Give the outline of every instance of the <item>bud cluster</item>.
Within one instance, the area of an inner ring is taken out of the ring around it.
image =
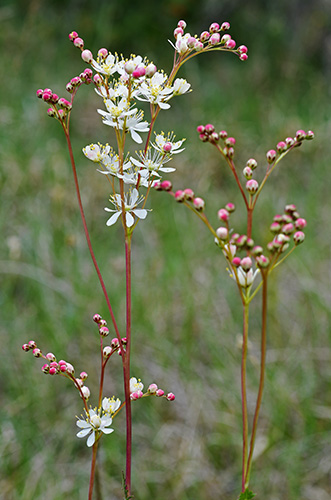
[[[273,221],[270,227],[271,232],[275,235],[272,241],[268,243],[267,248],[272,253],[284,252],[289,246],[292,235],[293,241],[296,246],[303,242],[305,238],[305,234],[302,230],[306,227],[307,223],[305,219],[301,218],[297,210],[295,205],[291,204],[285,206],[284,214],[274,216]]]
[[[142,389],[143,389],[143,384],[139,382],[135,384],[136,386],[132,392],[130,394],[130,398],[133,402],[134,401],[143,397],[153,396],[166,398],[169,401],[173,401],[175,400],[175,396],[172,392],[168,392],[166,395],[164,390],[158,388],[157,384],[153,383],[148,386],[147,392],[144,393]],[[130,379],[133,380],[137,380],[135,379]]]
[[[266,153],[267,163],[271,164],[277,159],[277,155],[281,155],[293,147],[297,147],[301,145],[304,140],[312,140],[314,137],[314,133],[310,129],[307,133],[303,130],[298,130],[294,138],[288,137],[283,141],[278,142],[276,146],[276,150],[272,149]]]
[[[228,50],[234,52],[239,56],[240,60],[245,61],[248,57],[247,53],[248,49],[244,44],[235,49],[236,43],[228,33],[224,34],[221,33],[230,30],[230,24],[227,22],[223,22],[220,26],[218,22],[213,22],[209,27],[208,31],[204,31],[199,35],[191,36],[190,33],[185,33],[186,23],[185,21],[181,20],[174,31],[174,37],[176,41],[173,46],[180,56],[184,56],[189,55],[192,51],[199,52],[211,50],[216,48],[220,50]]]
[[[111,340],[110,345],[104,346],[103,349],[103,355],[105,359],[109,359],[112,354],[117,351],[120,356],[123,353],[120,347],[120,343],[117,337],[116,337]],[[109,336],[109,330],[107,326],[107,322],[101,316],[101,315],[96,313],[93,317],[93,321],[98,325],[99,329],[99,333],[102,338]],[[124,350],[127,341],[126,336],[125,338],[121,338],[122,346]]]
[[[223,141],[224,145],[221,149],[224,156],[232,159],[234,156],[234,148],[236,141],[234,137],[229,137],[227,131],[223,130],[216,133],[214,125],[210,124],[200,125],[196,128],[199,135],[200,140],[203,142],[209,142],[215,145],[221,140]]]

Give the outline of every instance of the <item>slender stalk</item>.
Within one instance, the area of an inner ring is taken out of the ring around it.
[[[261,405],[264,385],[265,375],[266,351],[266,344],[267,310],[267,290],[268,270],[261,270],[262,278],[263,282],[262,289],[262,316],[261,339],[261,350],[260,373],[260,378],[259,387],[256,404],[252,428],[252,432],[251,436],[249,454],[247,465],[245,481],[245,488],[247,488],[249,484],[250,474],[251,470],[253,453],[254,449],[259,413]]]
[[[123,363],[124,383],[126,410],[126,475],[125,479],[128,496],[131,494],[131,474],[132,452],[132,418],[130,392],[130,363],[131,341],[131,318],[132,314],[131,305],[131,234],[126,234],[125,243],[126,269],[126,340],[127,338],[125,358]]]
[[[95,472],[96,459],[97,455],[98,441],[96,441],[93,446],[92,451],[92,458],[91,465],[90,480],[89,487],[88,500],[92,500],[93,488],[94,484]]]
[[[243,305],[244,318],[243,319],[243,340],[242,351],[241,374],[241,387],[242,409],[243,433],[243,440],[242,463],[242,492],[246,491],[245,490],[245,481],[247,462],[248,431],[248,423],[247,400],[246,375],[247,347],[248,337],[249,313],[249,304],[245,302]]]

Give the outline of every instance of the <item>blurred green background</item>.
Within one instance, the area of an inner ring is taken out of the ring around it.
[[[33,338],[45,352],[51,351],[89,373],[88,386],[95,395],[99,360],[97,331],[91,319],[96,311],[108,317],[82,231],[64,137],[58,124],[46,116],[46,106],[35,98],[35,89],[48,87],[65,96],[65,84],[85,67],[66,35],[76,29],[93,52],[102,47],[128,55],[132,52],[146,56],[168,72],[174,55],[168,41],[179,19],[186,19],[191,35],[208,28],[211,22],[230,21],[232,38],[249,46],[249,60],[243,64],[232,54],[214,53],[191,60],[180,73],[192,84],[193,92],[173,101],[171,109],[160,114],[156,128],[187,138],[185,151],[173,162],[178,171],[170,177],[176,188],[190,187],[206,200],[208,217],[217,226],[216,210],[232,200],[239,206],[232,219],[236,231],[244,230],[243,206],[225,164],[213,148],[200,142],[195,131],[197,124],[211,122],[237,139],[236,160],[240,172],[247,159],[254,156],[259,164],[258,178],[263,178],[265,152],[299,128],[315,130],[316,138],[289,154],[267,184],[259,202],[254,235],[262,245],[270,238],[267,228],[274,214],[283,210],[285,203],[295,203],[301,215],[308,219],[306,241],[273,276],[270,287],[267,376],[251,485],[261,500],[328,500],[331,494],[330,287],[330,144],[331,4],[328,0],[303,1],[213,0],[196,1],[62,0],[1,0],[0,29],[2,73],[0,99],[1,146],[0,159],[1,212],[0,271],[0,379],[0,496],[1,500],[86,499],[91,455],[84,442],[76,438],[75,416],[82,412],[81,400],[68,382],[59,377],[45,378],[40,369],[42,363],[20,349],[22,344]],[[134,404],[134,493],[136,500],[215,500],[234,500],[240,489],[241,437],[240,396],[240,358],[241,310],[235,287],[210,236],[198,219],[163,193],[154,192],[148,203],[154,210],[134,234],[133,347],[132,374],[176,393],[175,403],[148,399]],[[105,226],[108,186],[80,150],[89,142],[114,142],[112,130],[103,126],[95,108],[103,106],[91,87],[81,88],[72,119],[72,134],[84,203],[94,246],[118,318],[124,318],[124,258],[120,226],[110,229]],[[121,471],[124,467],[124,417],[114,420],[115,434],[103,440],[100,456],[104,466],[99,474],[105,499],[121,499]],[[249,383],[249,412],[253,413],[258,377],[259,335],[259,308],[256,304],[251,333],[248,369]],[[109,364],[105,392],[123,398],[120,359]]]

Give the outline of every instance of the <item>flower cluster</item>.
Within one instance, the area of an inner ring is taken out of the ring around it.
[[[102,433],[107,434],[111,433],[115,430],[108,427],[112,424],[112,416],[118,412],[121,406],[121,402],[117,397],[116,401],[114,397],[110,398],[105,397],[102,401],[102,404],[100,408],[90,408],[87,412],[85,409],[85,419],[82,415],[82,418],[77,420],[76,425],[81,429],[77,434],[78,439],[88,436],[87,442],[87,446],[90,447],[101,437]]]
[[[166,394],[163,390],[158,388],[158,386],[154,383],[150,384],[146,392],[144,394],[143,390],[144,386],[140,379],[133,377],[130,380],[130,399],[135,400],[139,399],[143,397],[151,396],[164,397],[169,401],[175,400],[175,395],[171,392]]]

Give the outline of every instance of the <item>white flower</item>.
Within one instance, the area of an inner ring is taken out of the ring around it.
[[[142,139],[138,133],[145,132],[149,132],[149,123],[146,121],[142,121],[143,117],[143,111],[137,111],[134,115],[128,116],[125,123],[125,130],[130,132],[132,139],[139,144],[142,143]],[[119,126],[120,129],[123,129],[124,125],[124,120],[121,119]]]
[[[165,153],[161,153],[155,149],[148,148],[147,153],[140,152],[139,155],[140,161],[139,161],[132,157],[130,157],[131,162],[136,166],[140,168],[139,173],[141,176],[146,177],[154,175],[160,178],[159,171],[167,173],[173,172],[177,169],[169,167],[164,167],[163,164],[169,161],[172,158],[165,157]]]
[[[104,397],[102,401],[102,407],[105,412],[105,413],[114,414],[119,408],[121,404],[121,402],[119,398],[118,397],[115,401],[114,397],[110,398]]]
[[[240,286],[244,288],[251,286],[259,270],[257,268],[254,272],[252,268],[247,271],[247,273],[240,265],[237,269],[237,274]],[[236,279],[234,273],[230,275],[234,279]]]
[[[102,162],[104,158],[108,156],[111,149],[109,145],[104,146],[99,143],[97,144],[91,144],[82,149],[85,156],[89,159],[94,162],[98,162],[98,163]]]
[[[172,88],[174,97],[175,96],[178,95],[181,95],[189,91],[191,85],[184,79],[182,78],[177,78],[174,82],[174,84]]]
[[[81,438],[85,437],[89,435],[87,442],[87,446],[90,447],[94,444],[96,439],[100,433],[109,434],[114,431],[108,427],[112,424],[112,419],[109,414],[105,414],[100,417],[101,409],[97,412],[96,410],[90,409],[88,414],[86,414],[87,419],[79,419],[76,423],[77,426],[82,429],[82,430],[77,433],[77,437]]]
[[[94,60],[92,61],[91,66],[99,73],[109,76],[116,72],[118,69],[118,57],[113,55],[109,53],[105,60],[101,58],[98,57],[96,61]]]
[[[160,72],[156,72],[150,79],[146,79],[141,85],[139,90],[139,94],[137,94],[137,99],[148,102],[152,104],[157,105],[162,109],[169,109],[170,105],[166,102],[172,95],[172,88],[165,85],[168,78],[166,74]]]
[[[136,113],[136,109],[129,109],[129,104],[125,97],[122,97],[118,102],[114,102],[110,99],[105,99],[105,103],[107,110],[107,112],[98,108],[97,112],[103,116],[103,123],[110,126],[116,126],[119,118],[123,118]]]
[[[130,393],[136,392],[138,391],[142,391],[144,387],[144,386],[140,379],[137,380],[137,378],[133,377],[131,378],[130,379]]]
[[[191,36],[188,32],[184,35],[178,34],[176,38],[176,41],[175,46],[171,40],[168,40],[169,42],[176,51],[181,55],[183,55],[190,50],[192,50],[188,47],[187,43],[188,39],[192,37]]]
[[[126,223],[127,227],[133,226],[135,220],[132,214],[141,219],[145,219],[147,215],[148,210],[144,209],[139,209],[135,207],[145,198],[141,197],[139,201],[139,193],[137,189],[133,189],[130,193],[124,195],[124,207],[126,219]],[[116,194],[110,197],[111,202],[116,208],[115,210],[105,207],[105,210],[109,212],[115,212],[108,220],[106,224],[109,226],[114,225],[122,213],[122,200],[120,194]]]
[[[184,151],[185,148],[179,149],[185,140],[186,139],[182,139],[181,141],[174,142],[175,136],[173,133],[168,133],[167,137],[166,138],[162,132],[161,134],[157,134],[155,138],[155,144],[151,145],[158,151],[164,154],[165,152],[168,154],[177,154],[183,151]],[[164,149],[165,144],[167,144],[166,148]]]

